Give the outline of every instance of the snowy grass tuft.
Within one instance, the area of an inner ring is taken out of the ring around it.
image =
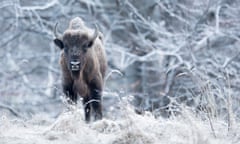
[[[167,119],[165,118],[155,118],[151,113],[147,112],[143,115],[139,115],[135,113],[133,107],[127,106],[118,112],[126,115],[116,119],[109,118],[105,118],[99,121],[90,123],[90,124],[85,123],[83,115],[82,109],[75,109],[61,114],[55,119],[47,118],[43,115],[34,117],[30,121],[13,120],[9,119],[5,116],[2,116],[0,120],[0,132],[1,144],[6,143],[10,144],[15,143],[22,143],[26,144],[35,143],[53,143],[64,144],[68,143],[75,144],[93,144],[97,143],[104,144],[155,144],[159,143],[170,144],[216,144],[237,143],[239,138],[239,128],[236,128],[230,132],[228,132],[228,124],[222,120],[212,119],[212,123],[214,128],[214,133],[208,120],[202,120],[189,110],[185,109],[181,115]]]

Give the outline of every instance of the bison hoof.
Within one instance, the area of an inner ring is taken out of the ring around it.
[[[102,114],[100,113],[95,113],[94,116],[94,121],[101,120],[102,118]]]

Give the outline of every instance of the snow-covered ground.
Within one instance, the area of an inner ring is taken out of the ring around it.
[[[0,118],[0,144],[42,144],[46,143],[53,144],[128,144],[221,144],[240,143],[240,130],[236,123],[234,128],[228,131],[228,124],[221,120],[214,118],[203,120],[197,117],[186,109],[182,115],[170,118],[156,118],[150,113],[146,112],[145,114],[141,115],[136,114],[130,106],[128,106],[118,112],[122,114],[122,117],[118,118],[106,117],[102,120],[86,124],[83,117],[82,109],[76,108],[67,112],[63,112],[56,118],[51,118],[47,115],[43,114],[35,115],[30,119],[25,121],[18,119],[9,118],[3,115]]]

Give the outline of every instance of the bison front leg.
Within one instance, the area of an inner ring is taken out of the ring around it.
[[[66,84],[68,85],[63,85],[63,91],[66,96],[68,99],[69,100],[67,100],[69,104],[76,104],[77,102],[77,93],[74,91],[73,84]]]
[[[91,106],[90,104],[91,100],[90,102],[90,97],[88,96],[89,97],[85,97],[83,98],[83,102],[85,117],[85,119],[88,123],[90,120]]]
[[[101,91],[97,89],[93,89],[95,90],[92,90],[92,102],[93,114],[94,120],[98,120],[102,119],[102,106],[101,95]]]
[[[90,88],[91,100],[92,112],[94,120],[98,120],[102,119],[102,97],[101,99],[102,95],[102,85],[99,85],[99,83],[95,81],[91,83]]]

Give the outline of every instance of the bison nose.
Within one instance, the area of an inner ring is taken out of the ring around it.
[[[71,61],[70,64],[73,65],[79,65],[81,63],[77,61]]]
[[[70,62],[71,68],[71,70],[74,71],[79,71],[80,69],[80,62],[78,61],[72,61]]]

